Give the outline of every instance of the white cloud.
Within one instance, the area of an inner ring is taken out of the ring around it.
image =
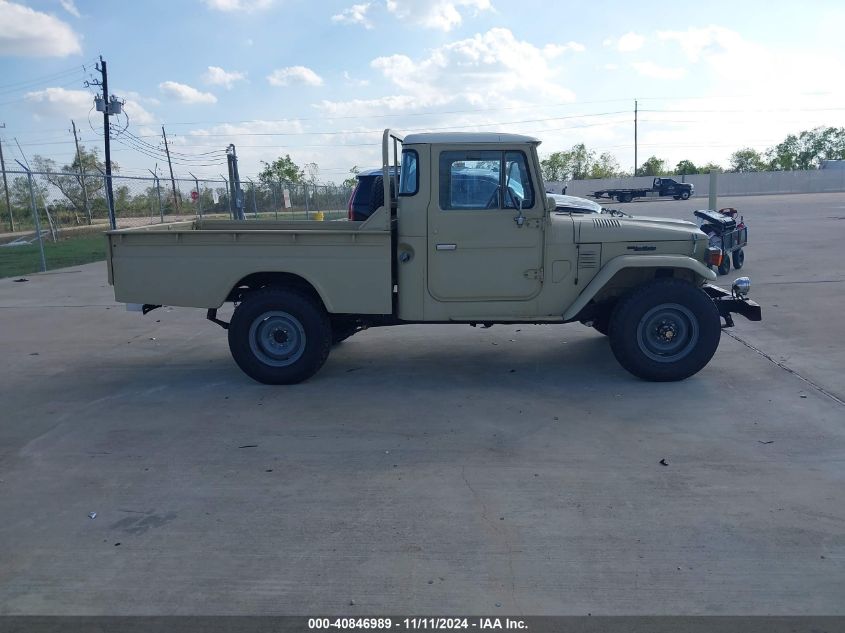
[[[37,118],[60,116],[66,119],[86,116],[93,106],[93,99],[92,94],[84,90],[70,90],[59,87],[50,87],[42,90],[26,93],[24,97],[28,105],[29,111]]]
[[[211,9],[226,12],[242,11],[243,12],[251,12],[270,8],[273,4],[275,0],[205,0],[206,5]]]
[[[643,45],[645,41],[645,37],[633,32],[628,32],[620,37],[617,42],[616,45],[617,50],[621,52],[632,52],[640,49]]]
[[[336,14],[331,17],[332,21],[337,23],[358,24],[363,26],[367,29],[373,29],[373,22],[367,17],[367,13],[373,3],[367,2],[368,3],[356,4],[351,6]]]
[[[367,86],[370,84],[369,80],[363,79],[359,79],[352,77],[348,71],[344,71],[343,76],[349,86],[362,87]]]
[[[358,116],[378,115],[386,112],[391,113],[409,112],[416,107],[426,107],[430,102],[420,102],[417,96],[405,95],[395,95],[366,100],[356,99],[340,102],[324,100],[314,106],[325,114],[328,118],[335,117]]]
[[[246,81],[246,74],[238,71],[227,71],[220,67],[214,66],[208,66],[207,72],[203,74],[202,78],[205,83],[212,85],[218,85],[223,86],[227,89],[231,89],[236,82],[241,81]]]
[[[426,28],[431,28],[448,31],[462,23],[464,10],[471,10],[473,14],[492,9],[491,0],[386,0],[386,6],[388,10],[401,20],[418,24]]]
[[[744,40],[740,34],[724,27],[710,25],[706,27],[692,27],[684,31],[658,31],[658,39],[665,41],[675,41],[680,45],[681,49],[690,61],[697,62],[704,57],[710,57],[739,49],[747,48],[750,44]]]
[[[16,3],[0,0],[0,56],[41,57],[63,57],[82,52],[80,38],[68,24],[53,16]]]
[[[517,40],[509,29],[494,28],[486,32],[433,49],[428,57],[416,60],[401,54],[376,58],[370,64],[399,88],[422,99],[440,99],[461,96],[469,102],[481,104],[500,102],[503,94],[515,93],[519,95],[532,94],[537,97],[551,97],[561,101],[571,101],[574,97],[573,93],[560,85],[557,67],[553,68],[548,61],[557,55],[557,51],[537,47],[528,42]]]
[[[162,93],[171,98],[187,104],[211,104],[217,102],[217,99],[212,93],[202,92],[191,86],[173,81],[166,81],[159,84],[159,88]]]
[[[647,77],[658,79],[674,80],[683,78],[687,72],[685,68],[679,67],[668,67],[662,66],[650,61],[643,62],[635,62],[630,65],[639,73]]]
[[[543,47],[543,52],[546,57],[551,59],[569,51],[579,53],[584,52],[587,48],[582,44],[574,41],[570,41],[565,44],[548,44]]]
[[[141,105],[142,102],[156,107],[160,102],[154,98],[147,98],[138,93],[133,91],[123,92],[118,91],[116,94],[122,95],[125,100],[124,109],[128,116],[130,121],[130,125],[150,125],[154,124],[158,121],[155,116]]]
[[[60,4],[66,11],[72,15],[77,18],[81,17],[80,13],[78,9],[75,5],[74,0],[60,0]]]
[[[304,66],[293,66],[274,70],[267,78],[268,82],[274,86],[304,85],[315,86],[320,86],[324,83],[322,78],[311,69]]]
[[[614,63],[608,63],[603,66],[604,70],[613,71],[618,70],[618,65]]]

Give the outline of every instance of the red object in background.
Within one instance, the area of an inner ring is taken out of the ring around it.
[[[199,197],[199,195],[197,191],[191,191],[191,197],[192,201],[197,201]]]

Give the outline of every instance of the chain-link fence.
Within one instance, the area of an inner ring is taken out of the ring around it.
[[[109,228],[106,175],[8,170],[4,173],[8,186],[8,196],[0,195],[3,227],[0,231],[0,277],[17,274],[37,263],[35,270],[78,264],[105,257],[105,241],[98,235]],[[343,186],[304,183],[264,182],[252,178],[241,179],[239,191],[234,191],[227,179],[140,177],[113,174],[112,179],[116,228],[125,228],[205,218],[232,218],[293,221],[329,221],[344,218],[351,189]],[[29,262],[16,267],[17,260]]]

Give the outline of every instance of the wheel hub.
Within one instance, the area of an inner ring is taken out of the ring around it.
[[[643,353],[652,360],[663,363],[674,362],[684,358],[697,344],[699,337],[699,330],[698,321],[689,309],[682,305],[673,303],[655,306],[646,312],[640,320],[637,329],[637,343]]]
[[[676,323],[663,320],[658,327],[656,334],[664,342],[670,342],[677,336],[677,327]]]
[[[258,316],[252,323],[249,333],[249,343],[251,351],[261,362],[274,367],[282,367],[291,365],[300,359],[306,348],[306,335],[302,323],[294,316],[289,313],[281,311],[268,311]]]

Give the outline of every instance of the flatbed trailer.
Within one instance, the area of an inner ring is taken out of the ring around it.
[[[677,200],[688,200],[694,193],[694,186],[689,183],[680,183],[670,178],[655,177],[651,187],[629,188],[611,188],[596,191],[590,195],[597,199],[605,198],[610,199],[615,199],[622,203],[630,202],[636,198],[649,198],[672,197]]]

